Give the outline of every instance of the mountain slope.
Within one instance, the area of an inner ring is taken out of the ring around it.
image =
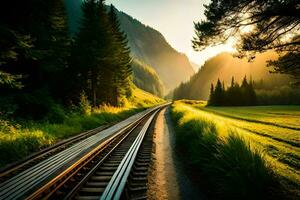
[[[170,46],[161,33],[154,29],[141,23],[139,21],[124,13],[119,11],[118,14],[121,25],[121,27],[127,35],[132,55],[147,64],[153,67],[163,82],[166,88],[166,92],[170,90],[175,88],[179,83],[183,81],[187,81],[192,74],[194,74],[194,71],[186,55],[182,54],[178,52]]]
[[[266,82],[273,87],[280,86],[285,84],[289,84],[290,80],[288,76],[279,74],[272,74],[268,72],[272,69],[266,67],[266,61],[270,59],[277,59],[277,54],[270,52],[258,55],[253,62],[248,62],[244,59],[239,59],[234,57],[228,53],[221,53],[207,61],[205,63],[193,77],[187,82],[180,85],[174,92],[174,98],[177,99],[185,98],[188,99],[200,99],[207,100],[209,95],[210,87],[211,83],[216,83],[218,78],[225,81],[225,86],[230,84],[232,76],[234,76],[235,80],[240,83],[242,79],[245,75],[249,78],[251,77],[254,81],[259,81],[263,79],[264,82]]]
[[[190,61],[192,68],[193,66],[194,71],[198,72],[196,71],[198,71],[198,68],[199,70],[201,66],[195,63]]]
[[[135,59],[132,64],[133,72],[133,80],[135,85],[140,88],[157,96],[162,97],[164,92],[164,87],[162,82],[155,71],[149,66],[136,59]]]
[[[118,16],[121,24],[121,27],[126,34],[128,38],[128,42],[130,47],[132,56],[137,59],[150,66],[155,70],[159,77],[162,81],[165,87],[165,93],[176,87],[180,82],[188,80],[190,76],[194,74],[194,70],[187,57],[187,56],[178,52],[170,46],[161,33],[154,29],[148,26],[146,26],[137,20],[126,14],[117,10],[116,11]],[[82,1],[80,0],[64,0],[66,5],[71,34],[74,34],[78,28],[78,21],[80,20],[81,12],[80,6]]]

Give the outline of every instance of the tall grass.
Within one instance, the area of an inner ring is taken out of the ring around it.
[[[181,153],[185,155],[185,162],[188,166],[193,168],[201,176],[201,180],[206,182],[203,185],[209,190],[211,195],[217,199],[275,199],[280,198],[280,186],[278,182],[277,177],[265,160],[261,152],[252,148],[249,143],[245,141],[242,137],[233,131],[227,134],[227,137],[222,137],[218,130],[213,122],[203,117],[194,114],[183,107],[181,103],[176,102],[172,106],[171,115],[175,125],[177,147]]]
[[[111,107],[111,109],[107,106],[104,108],[99,109],[93,113],[88,115],[84,115],[77,113],[68,114],[64,117],[66,118],[62,123],[38,122],[23,122],[22,125],[16,125],[4,120],[0,121],[0,167],[12,162],[16,161],[30,154],[66,138],[73,136],[81,132],[101,126],[109,123],[119,121],[144,109],[142,108],[138,108],[124,109]]]
[[[30,154],[57,142],[70,137],[87,130],[91,129],[110,123],[119,121],[128,117],[147,108],[163,102],[163,100],[136,88],[134,91],[134,100],[130,100],[123,107],[114,107],[107,105],[103,105],[91,111],[88,101],[83,97],[82,105],[74,111],[66,113],[65,111],[59,108],[51,114],[51,120],[47,119],[39,122],[35,121],[20,121],[17,123],[13,121],[4,120],[0,118],[0,168],[8,164],[24,158]]]

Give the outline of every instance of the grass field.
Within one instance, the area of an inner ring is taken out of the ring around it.
[[[122,107],[113,107],[105,105],[101,106],[93,111],[94,112],[83,115],[76,112],[65,114],[64,119],[62,123],[36,122],[16,122],[0,119],[0,167],[23,158],[30,154],[57,142],[75,135],[81,132],[98,127],[102,125],[124,119],[144,109],[158,104],[163,102],[163,100],[152,95],[137,88],[135,88],[133,92],[133,97]]]
[[[179,102],[176,102],[178,108],[179,107],[192,116],[200,116],[215,124],[220,137],[226,138],[230,132],[234,132],[238,134],[250,143],[252,149],[260,151],[264,158],[276,173],[276,174],[280,175],[282,183],[286,188],[299,197],[300,195],[300,137],[300,106],[268,106],[246,107],[206,107],[205,102],[193,101],[183,101]]]

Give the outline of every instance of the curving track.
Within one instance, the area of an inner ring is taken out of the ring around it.
[[[11,178],[0,184],[0,199],[59,199],[64,198],[91,199],[95,198],[110,199],[119,199],[123,193],[126,183],[139,151],[147,131],[157,111],[167,105],[161,105],[135,115],[113,126],[82,140],[68,148],[58,153],[19,173]],[[98,181],[93,182],[89,180],[97,180],[98,176]]]

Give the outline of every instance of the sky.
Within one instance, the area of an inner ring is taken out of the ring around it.
[[[152,27],[162,33],[171,46],[180,52],[185,53],[191,61],[201,66],[208,59],[224,51],[233,51],[233,45],[228,44],[215,47],[210,47],[201,52],[196,52],[193,50],[191,41],[194,35],[194,23],[205,19],[204,12],[204,4],[208,4],[210,0],[106,0],[106,4],[113,4],[118,9],[130,15],[143,23]]]

